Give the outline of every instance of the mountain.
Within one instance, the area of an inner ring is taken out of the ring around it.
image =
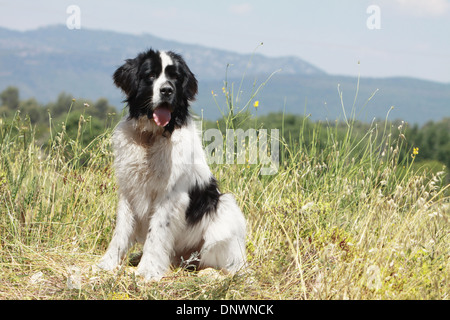
[[[225,99],[221,91],[226,77],[236,96],[244,73],[245,77],[242,87],[242,102],[250,98],[252,91],[265,81],[274,72],[278,70],[262,89],[256,98],[260,101],[259,114],[278,111],[300,114],[311,114],[312,119],[334,119],[343,116],[340,97],[337,88],[341,89],[347,116],[351,112],[358,80],[354,77],[331,75],[297,57],[267,57],[260,54],[242,54],[195,45],[165,40],[148,34],[134,35],[98,30],[70,30],[63,26],[52,26],[30,31],[22,32],[0,28],[0,92],[10,85],[20,88],[21,99],[32,97],[43,103],[55,100],[58,94],[63,91],[70,93],[75,97],[93,100],[104,97],[116,106],[121,107],[122,94],[112,83],[111,76],[116,68],[125,60],[150,47],[161,50],[172,50],[182,54],[199,81],[199,96],[193,107],[198,114],[203,112],[204,118],[215,119],[221,115],[210,91],[217,95],[216,100],[223,107]],[[450,85],[416,79],[400,78],[377,79],[373,78],[361,78],[356,106],[359,119],[369,121],[375,117],[384,119],[391,106],[395,107],[390,114],[390,119],[398,118],[410,122],[422,124],[429,120],[437,120],[450,115]],[[375,89],[379,89],[375,96],[363,107]]]

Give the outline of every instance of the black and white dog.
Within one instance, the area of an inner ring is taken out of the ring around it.
[[[147,280],[160,280],[172,264],[177,265],[198,253],[198,268],[212,267],[234,273],[244,266],[246,261],[245,246],[246,223],[243,215],[231,194],[220,194],[216,181],[207,164],[198,130],[189,112],[189,104],[197,93],[197,81],[181,56],[172,52],[148,50],[131,59],[117,69],[113,77],[115,83],[126,95],[130,114],[120,122],[113,135],[113,146],[115,153],[115,172],[119,186],[119,199],[115,231],[107,251],[99,263],[101,269],[112,270],[121,263],[128,250],[136,241],[144,244],[142,257],[136,272]]]

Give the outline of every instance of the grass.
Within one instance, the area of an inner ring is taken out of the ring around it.
[[[307,127],[299,127],[299,143],[293,143],[289,137],[281,137],[282,156],[278,174],[271,176],[259,176],[260,165],[216,165],[212,167],[223,191],[234,193],[246,217],[248,225],[247,246],[249,267],[234,276],[217,273],[197,273],[175,268],[160,282],[145,283],[134,275],[134,267],[126,266],[114,273],[100,272],[92,267],[105,251],[113,231],[117,199],[110,144],[111,130],[107,130],[85,147],[80,143],[83,132],[89,128],[80,118],[77,138],[69,138],[64,130],[53,131],[47,143],[35,141],[34,128],[18,116],[10,123],[0,121],[0,299],[450,299],[450,219],[449,186],[444,184],[444,173],[433,174],[413,169],[415,155],[400,161],[404,129],[373,125],[365,135],[358,137],[352,134],[353,123],[350,117],[345,119],[348,129],[346,135],[338,138],[337,126],[327,126],[327,141],[319,141],[321,126],[317,125],[307,134],[317,137],[307,144],[301,141]],[[233,116],[225,121],[228,127],[236,125]],[[234,98],[227,96],[227,102],[233,104]]]

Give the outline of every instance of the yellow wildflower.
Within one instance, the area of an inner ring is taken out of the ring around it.
[[[256,108],[260,107],[259,106],[259,101],[255,101],[253,106]]]

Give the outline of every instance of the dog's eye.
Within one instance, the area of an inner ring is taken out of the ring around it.
[[[165,74],[171,79],[177,80],[180,76],[180,75],[177,70],[175,66],[168,66],[165,70]]]
[[[149,75],[149,79],[152,80],[152,81],[156,79],[156,74],[154,73],[150,73]]]

